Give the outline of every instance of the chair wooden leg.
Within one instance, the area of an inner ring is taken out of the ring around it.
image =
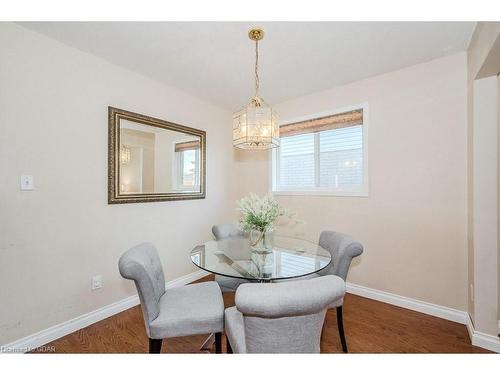
[[[149,338],[149,353],[152,354],[157,354],[161,353],[162,343],[162,339],[155,339]]]
[[[228,338],[227,337],[226,335],[226,343],[227,351],[226,349],[227,354],[233,354],[233,351],[230,343]]]
[[[342,307],[343,306],[340,306],[336,308],[337,321],[338,325],[339,335],[341,340],[342,348],[344,353],[348,353],[347,343],[346,342],[343,324]]]
[[[218,354],[222,353],[222,334],[221,332],[217,332],[216,334],[215,332],[215,352]]]
[[[325,317],[322,328],[320,338],[320,353],[321,351],[321,347],[324,340],[326,340],[325,335],[326,318],[326,315]]]

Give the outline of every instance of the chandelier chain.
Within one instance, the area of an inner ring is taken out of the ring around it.
[[[260,83],[258,71],[258,60],[259,56],[258,51],[258,40],[256,40],[255,43],[256,48],[255,51],[255,96],[258,97],[259,95],[259,91]]]

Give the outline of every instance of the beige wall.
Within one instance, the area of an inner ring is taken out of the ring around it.
[[[492,301],[500,300],[499,276],[500,266],[492,269],[491,265],[498,256],[498,237],[500,233],[497,226],[482,227],[481,222],[489,223],[492,217],[497,221],[499,212],[491,213],[491,207],[495,205],[498,200],[498,187],[493,186],[498,182],[495,176],[498,172],[498,159],[489,155],[499,146],[489,144],[492,140],[497,138],[497,127],[491,125],[484,129],[483,119],[493,116],[493,121],[499,107],[495,108],[498,94],[494,80],[499,68],[497,63],[500,52],[500,22],[479,22],[472,37],[467,53],[468,57],[468,72],[467,76],[468,94],[468,210],[468,280],[469,286],[468,311],[472,318],[476,329],[480,329],[484,333],[494,335],[499,332],[494,323],[495,315],[500,318],[500,306],[492,306]],[[492,79],[486,85],[482,78],[479,87],[486,91],[478,92],[477,79],[493,75]],[[478,167],[491,173],[476,173]],[[477,201],[487,202],[480,207],[476,206]],[[475,292],[474,301],[471,291],[471,287]],[[484,112],[478,114],[478,109]],[[484,143],[490,146],[485,148]],[[478,187],[483,190],[478,191]]]
[[[197,99],[13,24],[0,23],[0,172],[0,286],[0,344],[4,344],[122,299],[135,293],[133,284],[120,278],[117,267],[118,257],[129,247],[146,240],[158,245],[168,281],[196,270],[187,255],[193,246],[209,238],[211,225],[233,215],[234,206],[227,198],[232,169],[231,115]],[[114,106],[175,122],[207,131],[207,199],[186,201],[115,205],[107,205],[107,105]],[[34,174],[36,189],[30,192],[20,192],[20,174]],[[91,276],[103,274],[104,288],[94,292],[90,290]]]
[[[280,196],[278,201],[295,212],[308,223],[296,231],[312,240],[317,240],[322,229],[331,229],[351,234],[364,244],[365,252],[350,270],[349,281],[365,286],[462,310],[466,310],[467,296],[466,191],[466,54],[458,54],[286,102],[275,106],[281,121],[367,102],[369,106],[369,197]],[[270,180],[267,157],[251,155],[253,161],[240,154],[237,164],[243,191],[265,192],[270,186],[263,187],[262,181]]]
[[[155,191],[160,192],[167,192],[173,190],[173,170],[174,162],[173,162],[175,143],[175,137],[179,135],[178,133],[171,131],[165,131],[155,134],[155,140],[156,144],[155,151],[155,184],[154,182]]]
[[[473,144],[473,218],[474,274],[474,326],[478,331],[493,335],[497,335],[498,297],[498,269],[497,256],[498,252],[497,217],[498,212],[496,183],[498,171],[497,154],[497,78],[493,76],[473,81],[474,96],[473,117],[474,129]]]
[[[155,149],[155,134],[126,128],[120,131],[120,143],[130,148],[131,156],[129,164],[125,165],[121,163],[120,168],[120,184],[127,188],[126,192],[154,192],[154,183],[155,175],[154,171],[155,163],[154,153]]]

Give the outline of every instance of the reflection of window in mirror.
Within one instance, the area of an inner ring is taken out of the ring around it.
[[[199,171],[200,145],[199,141],[196,140],[190,141],[175,144],[175,163],[174,168],[175,174],[174,178],[176,182],[176,190],[193,191],[198,191],[200,182],[199,179],[200,175]]]

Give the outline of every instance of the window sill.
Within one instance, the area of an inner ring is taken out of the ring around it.
[[[282,190],[280,191],[272,191],[272,195],[283,196],[328,196],[351,197],[368,197],[368,192],[357,192],[341,191],[315,190],[293,191],[288,191]]]

